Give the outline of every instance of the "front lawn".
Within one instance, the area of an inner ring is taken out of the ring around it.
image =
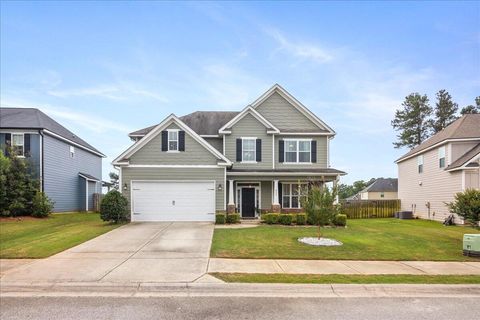
[[[437,222],[424,220],[371,219],[348,220],[348,228],[322,228],[323,236],[336,239],[343,242],[343,246],[335,247],[314,247],[299,243],[296,238],[307,236],[316,236],[316,227],[259,226],[255,228],[235,229],[215,229],[211,251],[211,257],[222,258],[282,259],[314,259],[347,260],[422,260],[445,261],[480,261],[480,259],[466,257],[462,256],[462,241],[464,233],[479,233],[479,231],[468,227],[454,226],[446,227]]]
[[[38,219],[27,217],[19,221],[18,219],[0,219],[0,258],[42,258],[47,257],[77,245],[118,227],[119,225],[104,222],[100,219],[99,214],[91,213],[68,213],[64,214],[52,214],[49,218]]]
[[[447,276],[443,275],[338,275],[340,274],[326,275],[298,274],[257,274],[235,273],[212,273],[212,275],[226,282],[243,283],[283,283],[306,284],[480,284],[480,276],[470,275],[451,275]]]

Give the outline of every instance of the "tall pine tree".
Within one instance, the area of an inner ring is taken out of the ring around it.
[[[396,149],[405,146],[410,148],[414,148],[430,136],[430,122],[429,118],[431,115],[433,110],[429,104],[429,98],[425,95],[421,95],[418,93],[413,93],[406,97],[404,102],[402,104],[402,109],[396,111],[395,117],[391,123],[393,127],[398,133],[397,135],[398,141],[393,143]]]
[[[442,130],[450,124],[457,119],[456,114],[458,110],[458,105],[452,101],[451,95],[444,89],[441,89],[436,95],[437,100],[436,105],[434,112],[435,118],[431,122],[432,129],[434,134]]]
[[[467,106],[463,108],[462,109],[460,113],[462,114],[460,115],[471,114],[479,114],[480,112],[480,96],[479,96],[475,98],[475,100],[476,106],[472,105]]]

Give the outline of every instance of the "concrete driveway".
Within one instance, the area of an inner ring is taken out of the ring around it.
[[[191,282],[196,280],[206,273],[208,265],[209,254],[214,227],[212,223],[179,222],[167,223],[133,223],[126,225],[58,254],[51,257],[21,266],[2,275],[2,282],[56,282],[72,281],[77,282],[87,281],[92,282]]]

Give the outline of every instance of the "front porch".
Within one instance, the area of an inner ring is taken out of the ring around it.
[[[283,212],[300,212],[304,210],[301,207],[301,198],[306,196],[309,185],[316,184],[322,186],[328,183],[336,186],[343,172],[332,169],[326,169],[313,172],[296,172],[291,170],[261,171],[243,171],[237,170],[227,171],[227,213],[238,213],[242,219],[258,219],[261,213],[272,212],[278,213]]]

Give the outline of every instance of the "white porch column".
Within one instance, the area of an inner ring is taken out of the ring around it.
[[[339,176],[338,174],[333,182],[333,188],[336,189],[339,181]],[[337,193],[335,197],[335,204],[338,204],[339,202],[338,190],[337,189]]]
[[[279,191],[278,186],[279,180],[274,180],[274,198],[273,205],[279,205]]]
[[[229,200],[228,205],[235,205],[234,198],[234,180],[229,180]]]

